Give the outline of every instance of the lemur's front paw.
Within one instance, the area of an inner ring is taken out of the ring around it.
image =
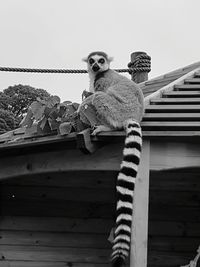
[[[97,135],[100,131],[101,133],[100,126],[94,126],[92,130],[91,136],[92,135],[94,136]]]
[[[83,100],[89,96],[93,94],[94,93],[84,90],[82,94],[82,100]]]

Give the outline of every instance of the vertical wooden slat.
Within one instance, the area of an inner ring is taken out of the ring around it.
[[[136,181],[135,189],[134,204],[133,216],[132,235],[131,240],[130,263],[130,267],[147,267],[147,250],[148,228],[148,215],[149,193],[149,179],[150,157],[150,142],[145,140],[144,139],[143,144],[141,158],[138,174]]]

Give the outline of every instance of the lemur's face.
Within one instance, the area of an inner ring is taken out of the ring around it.
[[[109,69],[110,61],[109,63],[108,59],[101,55],[99,55],[95,54],[97,55],[92,55],[92,56],[88,58],[87,62],[88,66],[88,70],[91,71],[96,74],[97,73],[105,71]]]

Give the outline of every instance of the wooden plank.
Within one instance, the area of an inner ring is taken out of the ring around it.
[[[104,264],[94,263],[86,263],[72,262],[74,263],[64,261],[62,262],[58,262],[40,261],[20,261],[8,260],[10,261],[3,260],[1,261],[0,259],[0,266],[3,267],[73,267],[110,267],[110,264],[102,263]]]
[[[59,187],[53,188],[55,187],[35,186],[23,186],[1,185],[1,199],[9,200],[14,198],[18,200],[30,200],[43,202],[50,201],[72,201],[77,202],[75,201],[83,202],[81,201],[90,202],[100,202],[107,203],[111,202],[111,203],[115,202],[115,194],[114,189],[108,188],[99,188],[94,191],[94,188],[66,187]]]
[[[194,78],[192,79],[185,79],[185,83],[196,84],[200,84],[200,79],[198,78]]]
[[[195,97],[200,97],[200,92],[198,91],[171,91],[173,92],[169,92],[165,93],[165,91],[162,95],[162,97],[174,97],[172,98],[179,97],[186,97],[190,98]]]
[[[198,121],[200,118],[200,113],[145,113],[144,118],[143,116],[143,121],[156,120],[160,120],[158,121],[165,120],[176,120],[183,121],[181,120]]]
[[[148,105],[145,109],[146,112],[192,112],[200,112],[200,105]]]
[[[177,192],[178,191],[196,192],[200,192],[200,185],[199,172],[194,172],[194,170],[190,169],[177,169],[177,171],[151,171],[150,176],[150,188],[151,192],[155,191],[159,191],[168,190]]]
[[[72,233],[101,234],[105,233],[109,234],[111,228],[113,224],[113,218],[108,219],[102,218],[95,218],[85,217],[81,218],[59,217],[38,217],[30,216],[32,217],[24,216],[0,216],[0,230],[11,231],[16,231],[49,232],[68,232]]]
[[[21,231],[7,231],[1,231],[0,245],[20,245],[35,246],[62,247],[66,247],[71,248],[69,247],[80,248],[96,248],[107,249],[105,248],[111,249],[111,245],[108,241],[108,234],[104,234],[72,233],[63,233],[59,232],[55,233],[49,232],[43,232]]]
[[[182,85],[175,85],[174,88],[175,92],[177,90],[183,91],[187,90],[185,91],[197,91],[195,90],[200,91],[200,85],[196,84],[184,84]]]
[[[181,122],[167,121],[152,121],[146,122],[148,121],[143,121],[141,124],[142,127],[147,126],[165,126],[170,127],[170,126],[174,127],[172,126],[183,127],[200,127],[200,123],[197,121],[185,121],[183,122],[179,121]]]
[[[173,218],[171,218],[171,221],[154,221],[150,220],[149,225],[149,235],[152,236],[159,236],[178,237],[200,237],[200,231],[199,222],[192,223],[190,222],[173,221]],[[174,206],[170,206],[171,211],[173,207]],[[186,217],[188,216],[186,214],[182,214]],[[163,210],[165,206],[162,206],[163,208]],[[162,211],[164,214],[164,210]]]
[[[149,171],[150,145],[149,141],[143,141],[142,151],[140,164],[138,174],[136,181],[135,188],[134,202],[133,217],[132,234],[131,238],[130,261],[130,266],[134,266],[147,267],[147,246],[148,240],[147,242],[148,236],[148,210],[149,198],[148,200],[149,192]]]
[[[109,249],[75,248],[48,247],[39,246],[41,247],[33,246],[16,246],[0,245],[1,256],[6,260],[20,260],[35,261],[33,260],[41,261],[45,261],[64,262],[62,261],[70,262],[74,262],[91,263],[89,262],[98,263],[108,263],[109,259]]]
[[[3,185],[28,185],[37,186],[60,187],[73,187],[78,188],[76,187],[87,188],[93,188],[93,190],[96,188],[100,189],[103,188],[115,188],[115,181],[118,171],[76,171],[74,171],[55,173],[42,174],[30,176],[18,177],[14,179],[3,180],[1,183]]]
[[[100,149],[95,153],[92,156],[81,153],[78,149],[71,149],[60,151],[53,151],[40,153],[36,153],[27,155],[11,156],[8,158],[1,158],[0,165],[1,172],[0,173],[0,179],[6,179],[18,176],[27,175],[31,175],[39,174],[71,171],[90,170],[102,171],[107,170],[119,170],[122,154],[123,143],[119,144],[110,144]]]
[[[114,204],[106,203],[94,203],[84,202],[62,201],[50,201],[46,202],[36,201],[13,200],[6,201],[1,201],[1,215],[4,216],[34,216],[38,217],[42,216],[59,217],[66,216],[74,218],[74,217],[79,218],[112,218],[114,215]]]
[[[200,131],[196,130],[178,131],[172,130],[170,131],[165,129],[164,131],[148,130],[144,130],[143,133],[143,137],[147,137],[151,139],[151,140],[160,139],[164,139],[169,141],[170,140],[176,140],[177,142],[177,137],[178,137],[180,141],[184,141],[184,140],[188,142],[198,142],[200,135]]]
[[[23,136],[23,142],[15,142],[15,141],[8,143],[6,143],[6,147],[5,149],[9,149],[17,147],[33,147],[46,144],[46,145],[51,144],[56,144],[62,142],[67,148],[67,144],[69,147],[69,141],[71,144],[74,140],[74,146],[76,143],[76,134],[74,133],[70,133],[69,135],[65,136],[55,135],[39,136],[32,136],[26,137],[28,136]],[[15,138],[17,137],[12,137],[14,138],[9,138],[9,140]],[[0,147],[2,147],[2,149],[5,145],[1,145]],[[4,139],[7,140],[8,140],[8,138]]]
[[[200,122],[196,121],[143,121],[141,124],[143,130],[154,130],[156,129],[165,131],[163,130],[167,129],[168,131],[171,130],[178,130],[182,131],[187,130],[200,130]]]
[[[150,162],[151,170],[158,170],[173,169],[191,167],[195,167],[200,166],[200,144],[194,143],[196,144],[181,142],[165,142],[165,143],[158,141],[153,141],[155,142],[151,142],[151,155]]]
[[[190,252],[194,253],[199,245],[199,238],[197,237],[190,238],[174,237],[167,237],[163,236],[159,237],[155,236],[151,237],[149,237],[149,250],[158,251],[168,251],[173,253],[174,252],[186,252],[186,253]]]
[[[166,191],[153,191],[150,195],[150,200],[152,204],[154,203],[158,203],[161,205],[167,205],[185,206],[183,207],[190,206],[195,206],[200,207],[200,196],[199,192],[195,192],[179,191],[174,191],[168,190],[170,191],[164,190]]]
[[[159,251],[161,252],[155,251],[151,251],[149,252],[148,261],[148,267],[161,267],[159,266],[166,267],[171,267],[185,265],[194,257],[194,252],[183,252],[185,253],[179,252],[170,252]]]
[[[171,221],[184,222],[186,223],[191,222],[195,223],[198,222],[198,227],[199,229],[200,217],[200,208],[198,207],[187,207],[179,206],[161,205],[157,204],[151,205],[150,203],[149,211],[149,215],[150,221],[167,221],[167,222]]]
[[[169,97],[171,98],[164,98],[152,100],[151,101],[150,103],[153,104],[178,104],[176,105],[183,104],[199,104],[200,102],[200,97],[194,98],[190,97],[192,98],[185,98],[181,97],[179,98],[175,98]]]

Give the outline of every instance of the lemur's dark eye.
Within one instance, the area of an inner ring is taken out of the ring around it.
[[[91,65],[95,62],[94,59],[90,58],[89,61],[90,66]]]
[[[101,64],[104,64],[105,63],[105,59],[103,58],[102,58],[97,61]]]

